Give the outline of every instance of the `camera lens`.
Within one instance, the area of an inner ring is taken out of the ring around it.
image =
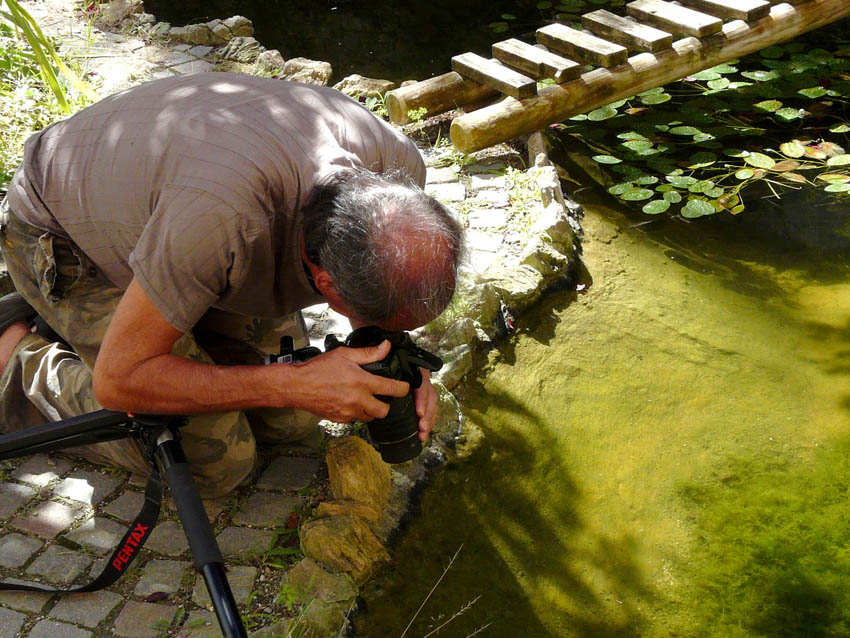
[[[418,417],[416,413],[412,393],[400,398],[378,397],[390,403],[390,409],[386,417],[368,422],[368,428],[371,439],[378,445],[378,449],[384,462],[389,463],[402,463],[413,459],[421,452],[422,446],[418,436]]]

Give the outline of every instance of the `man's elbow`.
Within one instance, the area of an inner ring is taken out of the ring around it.
[[[125,401],[127,395],[125,390],[122,389],[119,382],[121,376],[96,363],[93,373],[93,388],[96,400],[105,409],[121,411],[127,409]]]

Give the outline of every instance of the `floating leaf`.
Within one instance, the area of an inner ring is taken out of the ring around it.
[[[735,174],[736,178],[743,181],[752,178],[754,174],[753,170],[749,168],[743,168],[738,170]]]
[[[843,124],[836,125],[828,129],[834,133],[846,133],[850,132],[850,125],[845,123]]]
[[[850,165],[850,154],[843,154],[832,157],[827,160],[827,165],[831,167],[835,166],[839,166]]]
[[[642,175],[633,181],[637,184],[644,185],[650,185],[655,184],[659,181],[658,177],[651,175]]]
[[[512,14],[508,13],[505,13],[500,16],[503,20],[515,20],[516,16]]]
[[[642,103],[645,105],[656,105],[664,103],[672,99],[672,95],[665,93],[661,93],[645,96],[640,98]]]
[[[712,189],[714,186],[714,182],[710,180],[701,180],[689,186],[688,190],[693,193],[705,193],[705,191]]]
[[[825,187],[824,191],[833,193],[842,192],[850,192],[850,183],[842,183],[838,184],[831,184]]]
[[[587,118],[592,121],[600,121],[608,119],[617,115],[617,110],[609,106],[604,106],[600,108],[595,110],[594,110],[587,114]]]
[[[695,199],[690,199],[682,209],[681,214],[683,217],[690,218],[697,218],[703,216],[715,214],[715,207],[705,200]]]
[[[740,204],[730,209],[731,213],[736,215],[741,213],[745,210],[745,206],[742,204]]]
[[[699,134],[703,132],[698,129],[694,127],[690,126],[677,126],[669,130],[670,133],[675,135],[692,136]]]
[[[765,101],[759,102],[753,105],[756,108],[768,112],[774,112],[783,107],[783,103],[777,100],[767,100]]]
[[[782,76],[778,72],[774,71],[754,70],[756,71],[745,71],[740,74],[744,77],[759,82],[765,82],[778,79]]]
[[[737,67],[733,66],[729,63],[723,63],[707,70],[717,73],[724,74],[731,73],[735,73],[738,71]]]
[[[632,177],[639,176],[643,172],[638,168],[628,164],[620,164],[618,165],[612,166],[611,170],[627,177]]]
[[[765,58],[772,59],[777,59],[783,57],[784,53],[783,48],[776,46],[772,46],[764,49],[760,51],[760,55]]]
[[[701,168],[713,165],[716,162],[717,158],[716,154],[706,151],[693,154],[689,159],[689,164],[688,168],[692,169]]]
[[[792,121],[801,117],[800,109],[796,109],[789,107],[788,107],[777,110],[775,114],[777,117],[784,121]]]
[[[731,157],[741,158],[746,157],[750,152],[745,150],[734,148],[724,148],[723,151],[724,154]]]
[[[693,137],[694,141],[698,143],[704,143],[709,142],[715,139],[714,135],[707,133],[700,132]],[[719,147],[723,145],[718,145]]]
[[[508,22],[496,22],[489,25],[494,34],[503,33],[508,31],[509,27]]]
[[[845,174],[837,173],[825,173],[817,176],[817,179],[831,183],[845,183],[850,181],[850,176]]]
[[[628,131],[617,134],[617,138],[630,141],[648,141],[648,138],[644,135],[635,131]]]
[[[643,140],[632,140],[625,142],[620,145],[630,150],[634,151],[638,151],[650,149],[654,146],[652,142]]]
[[[651,190],[640,188],[635,188],[629,191],[628,191],[620,196],[623,200],[630,201],[640,201],[651,198],[653,196],[653,192]]]
[[[789,181],[800,183],[807,183],[808,180],[803,176],[798,173],[791,172],[788,172],[781,174],[781,177]]]
[[[664,200],[668,201],[672,204],[680,203],[683,199],[681,194],[677,191],[673,190],[673,191],[664,192],[663,196]]]
[[[630,182],[624,182],[610,187],[607,189],[609,193],[618,196],[632,189],[635,186]]]
[[[837,144],[830,142],[823,141],[817,147],[828,156],[826,157],[832,157],[846,153],[843,148]]]
[[[780,146],[780,150],[786,157],[797,158],[803,157],[806,153],[806,148],[798,141],[794,140],[794,141],[781,144]]]
[[[783,172],[795,170],[799,168],[801,163],[794,160],[785,160],[779,162],[775,164],[772,170],[779,172]]]
[[[745,162],[750,165],[759,168],[766,169],[770,169],[774,167],[776,163],[773,159],[766,155],[758,152],[753,152],[744,159]]]
[[[818,86],[799,90],[798,93],[804,96],[812,99],[816,99],[822,97],[827,94],[827,90],[822,87]]]
[[[721,207],[729,209],[739,204],[740,202],[740,197],[736,194],[731,193],[726,195],[718,198],[718,203]]]
[[[597,155],[592,157],[593,160],[599,163],[604,164],[616,164],[622,162],[622,160],[618,158],[608,155]]]
[[[642,211],[647,214],[659,214],[664,212],[668,210],[670,206],[670,202],[666,200],[662,199],[663,200],[653,200],[642,207]]]
[[[710,89],[715,90],[722,90],[728,88],[732,82],[727,78],[720,78],[718,79],[709,81],[707,84]]]
[[[712,198],[717,198],[721,196],[726,191],[721,187],[716,187],[703,191],[705,195]]]
[[[687,176],[679,176],[667,175],[666,180],[672,184],[677,187],[683,188],[687,188],[698,181],[695,178]]]
[[[719,72],[709,69],[690,75],[687,79],[703,81],[709,81],[719,79],[721,76]]]

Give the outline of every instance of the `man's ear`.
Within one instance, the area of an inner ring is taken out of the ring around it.
[[[324,297],[335,300],[339,298],[334,282],[326,270],[316,267],[313,273],[314,282],[319,291]]]

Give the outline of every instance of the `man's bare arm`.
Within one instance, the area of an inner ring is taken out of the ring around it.
[[[360,365],[384,359],[389,350],[388,341],[374,348],[339,348],[300,364],[286,365],[224,367],[197,362],[171,354],[172,346],[183,335],[168,323],[134,279],[123,296],[105,336],[94,370],[94,388],[97,399],[105,408],[135,412],[174,414],[190,414],[262,407],[293,407],[308,410],[320,416],[341,422],[357,419],[366,421],[387,415],[388,405],[376,399],[374,395],[404,396],[409,389],[406,383],[373,375],[361,369]]]

